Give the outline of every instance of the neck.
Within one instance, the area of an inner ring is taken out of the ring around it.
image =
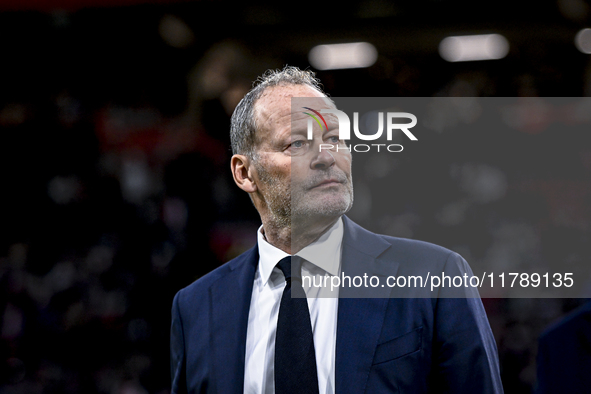
[[[298,252],[315,241],[335,224],[339,217],[331,217],[319,218],[315,217],[314,220],[293,220],[290,226],[281,226],[271,221],[267,221],[263,220],[263,229],[266,240],[272,245],[291,255]]]

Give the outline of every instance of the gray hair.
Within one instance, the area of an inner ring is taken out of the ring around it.
[[[267,88],[275,86],[298,85],[307,85],[323,93],[321,88],[319,79],[316,78],[314,72],[307,70],[300,70],[299,68],[291,66],[286,66],[281,70],[268,70],[253,83],[253,87],[244,97],[239,103],[235,109],[231,118],[231,126],[230,133],[232,150],[233,154],[241,154],[251,158],[255,158],[256,132],[257,126],[255,116],[254,106],[256,102]]]

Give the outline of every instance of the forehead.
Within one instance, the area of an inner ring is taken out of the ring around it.
[[[289,125],[292,120],[292,116],[301,117],[306,117],[302,113],[303,110],[299,107],[301,103],[307,104],[313,108],[335,108],[328,98],[317,90],[307,85],[288,85],[286,86],[276,86],[266,89],[265,91],[255,104],[255,117],[257,120],[258,128],[262,130],[268,130],[279,124]],[[298,108],[294,110],[292,115],[292,99],[294,97],[307,98],[298,100]]]

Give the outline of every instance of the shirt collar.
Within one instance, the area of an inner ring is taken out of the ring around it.
[[[267,242],[262,232],[263,226],[261,225],[257,232],[257,241],[260,259],[259,262],[259,273],[264,287],[268,281],[275,266],[279,261],[285,257],[290,255]]]
[[[318,239],[298,252],[295,256],[299,256],[332,275],[339,275],[340,269],[341,251],[341,247],[344,230],[343,220],[340,217],[333,226]],[[259,272],[263,287],[267,283],[276,264],[283,258],[290,255],[267,242],[262,232],[263,226],[261,225],[257,232],[257,237],[260,260],[259,263]]]

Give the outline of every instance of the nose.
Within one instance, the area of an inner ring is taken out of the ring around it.
[[[311,163],[311,168],[321,170],[326,169],[334,165],[335,161],[333,154],[334,153],[329,150],[322,149],[313,159]]]

